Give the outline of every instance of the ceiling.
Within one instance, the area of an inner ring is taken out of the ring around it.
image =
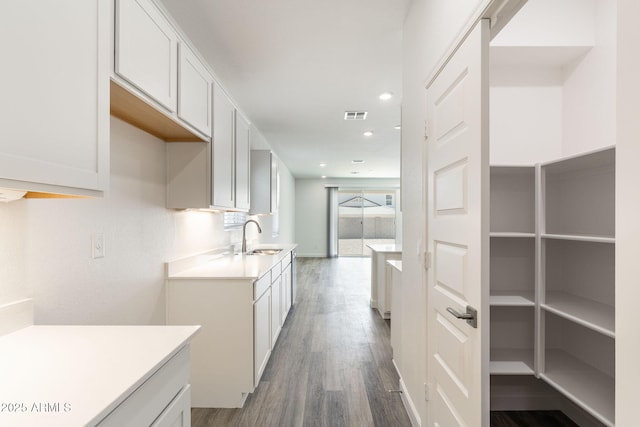
[[[296,178],[338,177],[343,178],[395,178],[400,176],[400,131],[393,126],[400,125],[402,37],[402,25],[409,0],[160,0],[212,68],[218,78],[242,111],[257,128]],[[365,121],[344,121],[344,113],[348,110],[369,112]],[[378,96],[385,92],[393,93],[393,97],[385,102]],[[362,134],[367,130],[374,132],[369,138]],[[351,160],[364,160],[359,164],[353,164]]]

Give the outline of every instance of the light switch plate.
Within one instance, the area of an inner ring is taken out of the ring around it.
[[[104,235],[101,233],[96,233],[92,235],[92,258],[96,259],[105,257],[105,246]]]

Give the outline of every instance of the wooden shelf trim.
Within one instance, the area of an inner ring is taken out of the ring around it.
[[[188,129],[182,124],[165,114],[111,79],[110,86],[110,111],[112,115],[138,128],[167,142],[209,142],[207,139]]]

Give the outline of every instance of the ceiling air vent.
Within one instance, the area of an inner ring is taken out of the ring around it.
[[[349,111],[345,111],[344,118],[344,120],[365,120],[367,116],[368,112]]]

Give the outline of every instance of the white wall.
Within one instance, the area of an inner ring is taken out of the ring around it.
[[[491,43],[492,62],[491,75],[491,164],[532,164],[556,159],[612,145],[615,139],[615,0],[530,0]],[[540,22],[544,22],[544,31],[539,30]]]
[[[563,109],[562,98],[562,86],[552,85],[548,86],[491,86],[490,91],[490,165],[531,165],[538,163],[560,158],[562,154],[562,113]]]
[[[325,257],[327,253],[327,226],[328,222],[327,185],[336,185],[342,188],[399,188],[399,179],[296,179],[295,184],[295,239],[298,244],[297,255],[304,257]]]
[[[445,6],[444,2],[433,2],[425,0],[414,0],[405,21],[403,37],[403,90],[402,113],[402,178],[403,244],[402,267],[402,326],[402,377],[406,387],[406,397],[412,401],[422,425],[426,425],[426,404],[424,398],[424,384],[426,380],[427,355],[426,350],[426,284],[422,258],[418,254],[425,249],[426,227],[424,214],[426,202],[423,178],[424,121],[426,117],[426,99],[425,80],[449,42],[455,35],[455,26],[462,26],[460,15],[447,28],[444,21],[440,22],[437,18],[439,9]]]
[[[563,102],[563,115],[565,123],[563,131],[563,157],[615,144],[616,128],[616,0],[597,0],[596,5],[595,34],[595,45],[578,65],[572,70],[567,70],[570,74],[564,85]]]
[[[165,208],[165,143],[115,118],[111,118],[111,186],[104,198],[88,199],[27,199],[0,206],[0,304],[33,295],[35,302],[35,322],[44,324],[164,324],[164,263],[171,259],[238,242],[239,232],[224,232],[221,213],[169,210]],[[106,247],[106,258],[91,259],[91,237],[92,233],[104,233]],[[281,228],[284,236],[292,236],[293,223]]]
[[[620,427],[630,427],[637,424],[638,393],[637,386],[640,382],[640,365],[637,360],[640,349],[640,330],[635,321],[637,317],[637,303],[640,299],[640,287],[637,282],[640,275],[640,264],[637,259],[640,252],[640,221],[638,221],[640,208],[640,193],[637,186],[640,181],[640,170],[637,163],[640,158],[640,122],[638,114],[638,99],[640,99],[640,57],[637,52],[640,41],[640,27],[637,20],[640,15],[640,3],[636,0],[617,0],[618,36],[617,79],[617,105],[616,188],[616,369],[616,425]]]

